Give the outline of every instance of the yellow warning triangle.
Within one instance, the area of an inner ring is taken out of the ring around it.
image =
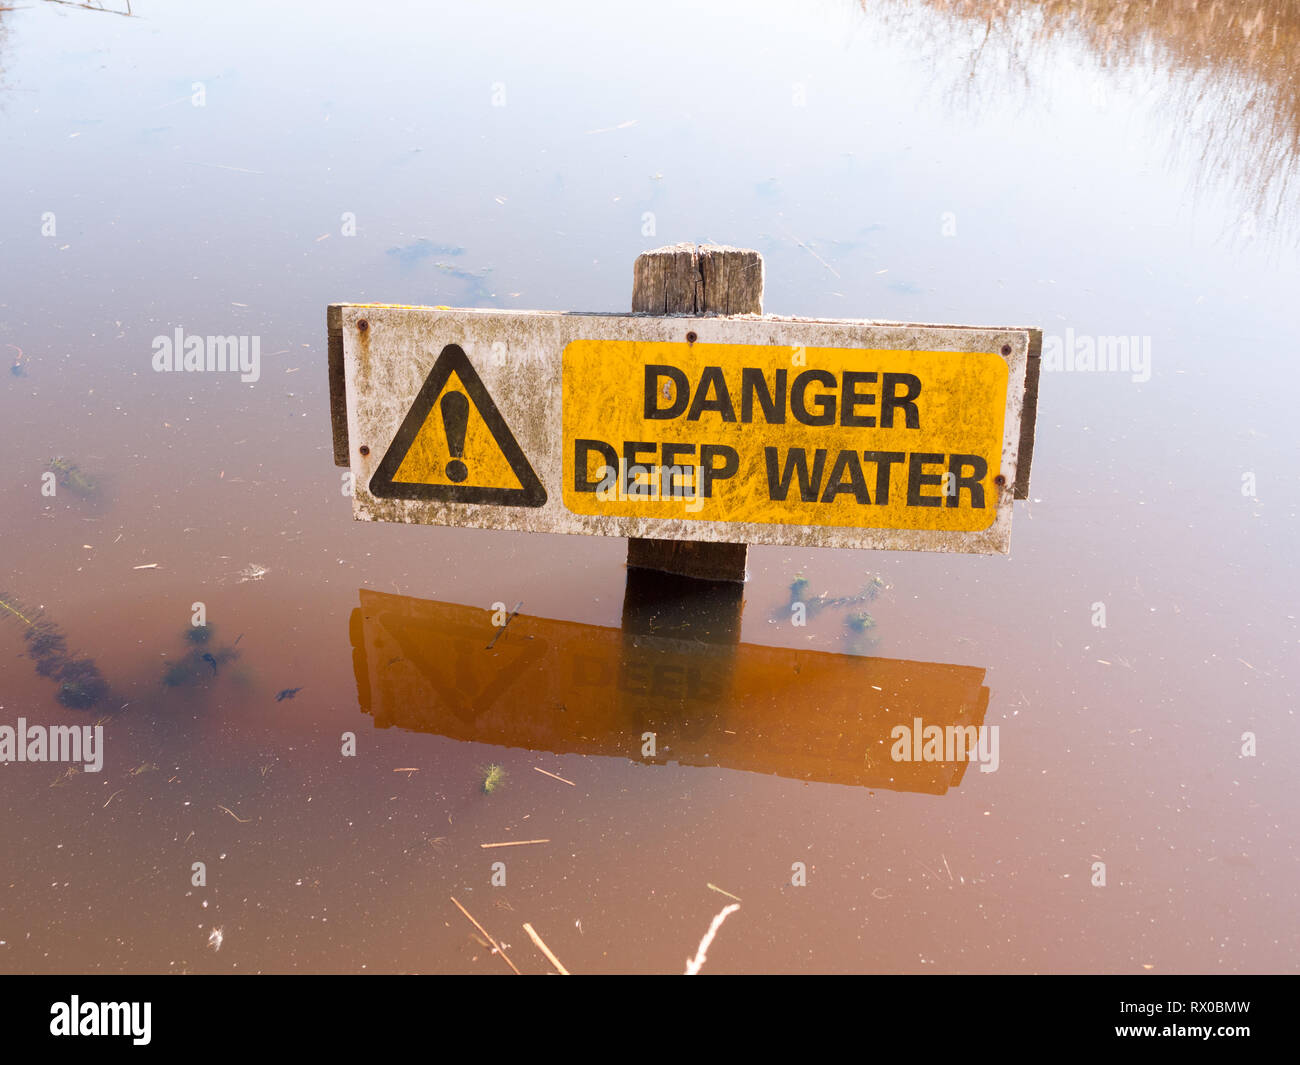
[[[460,346],[448,344],[439,355],[370,482],[369,490],[375,497],[514,506],[536,507],[545,505],[547,494],[512,433]]]

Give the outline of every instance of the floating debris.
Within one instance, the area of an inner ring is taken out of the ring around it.
[[[848,607],[872,602],[888,585],[878,576],[872,576],[858,594],[847,596],[833,596],[825,592],[815,596],[808,596],[809,581],[801,575],[796,575],[789,587],[789,603],[775,609],[773,615],[774,619],[784,620],[788,618],[793,607],[801,603],[805,612],[809,617],[824,609]]]
[[[734,903],[727,906],[715,916],[708,930],[700,942],[695,957],[687,961],[685,975],[697,975],[707,959],[707,952],[722,924],[730,914],[739,910],[740,906]]]
[[[539,935],[529,923],[524,923],[523,927],[535,945],[551,963],[561,975],[570,975],[568,971],[544,942]]]
[[[522,605],[522,600],[516,603],[515,607],[506,618],[491,641],[486,647],[486,650],[491,650],[494,646],[499,638],[504,634],[506,628],[518,613]]]
[[[58,676],[61,682],[57,698],[61,704],[72,709],[90,709],[108,693],[108,686],[94,662],[88,659],[80,659],[67,662],[60,670]]]
[[[463,247],[440,244],[426,238],[419,238],[407,244],[387,249],[386,254],[397,261],[403,270],[410,270],[425,263],[428,259],[434,259],[433,267],[455,279],[466,283],[467,291],[460,301],[471,306],[486,302],[495,303],[497,299],[496,294],[490,290],[489,277],[493,268],[487,267],[480,270],[470,270],[449,262],[442,261],[441,257],[460,257],[466,253]]]
[[[810,607],[817,609],[830,608],[835,608],[871,602],[885,585],[879,578],[873,578],[861,593],[851,596],[834,597],[824,593],[808,601]]]
[[[291,699],[295,697],[297,693],[301,691],[304,686],[281,690],[275,697],[275,702],[280,702],[286,699]]]
[[[464,907],[452,896],[451,901],[474,926],[491,944],[493,953],[499,954],[516,975],[521,975],[520,971],[508,957],[503,948]]]
[[[63,706],[74,709],[90,709],[108,695],[109,686],[92,659],[75,657],[69,653],[65,635],[38,610],[25,607],[9,594],[0,593],[0,616],[13,618],[23,625],[28,654],[34,661],[37,674],[60,682],[57,699]]]
[[[51,458],[48,464],[50,472],[55,472],[58,484],[83,498],[91,498],[96,495],[98,488],[97,481],[73,463],[62,458]]]
[[[67,659],[66,638],[49,622],[39,622],[31,625],[26,635],[29,651],[36,663],[36,670],[39,675],[53,677],[58,673],[63,661]]]
[[[244,583],[263,579],[269,571],[269,568],[257,564],[251,563],[240,571],[238,583]]]
[[[503,767],[497,764],[490,764],[483,772],[482,790],[486,794],[491,794],[503,785],[506,777],[506,772]]]
[[[797,625],[806,624],[808,619],[827,609],[841,609],[864,606],[875,600],[881,592],[889,587],[880,576],[872,575],[859,592],[853,595],[832,595],[827,591],[815,596],[809,594],[810,582],[801,574],[796,574],[790,585],[788,602],[774,608],[770,617],[775,623],[792,621]],[[846,628],[847,652],[856,655],[871,654],[879,641],[874,633],[877,623],[873,616],[865,610],[861,609],[846,613],[843,619]]]
[[[171,662],[164,667],[162,682],[166,687],[176,687],[191,683],[194,678],[192,670],[186,662]]]
[[[845,620],[846,625],[852,630],[856,632],[864,632],[874,627],[876,623],[873,617],[868,613],[863,611],[849,614]]]
[[[194,685],[218,675],[220,667],[240,657],[234,646],[205,649],[215,634],[215,627],[205,626],[190,626],[184,633],[184,640],[191,645],[197,644],[189,653],[178,659],[169,662],[164,666],[161,681],[164,686],[173,688]],[[202,637],[195,637],[196,632],[204,633]]]
[[[490,266],[480,271],[470,271],[447,263],[437,262],[435,267],[455,278],[477,284],[483,282],[491,270]]]
[[[408,244],[387,249],[386,254],[395,258],[405,267],[410,267],[424,259],[435,255],[458,256],[463,254],[465,249],[461,247],[435,243],[427,238],[421,237]]]

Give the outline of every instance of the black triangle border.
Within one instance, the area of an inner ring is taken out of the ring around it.
[[[532,507],[543,507],[547,501],[546,491],[460,345],[448,344],[442,350],[369,483],[369,492],[374,497],[473,504]],[[489,429],[522,487],[512,488],[396,482],[392,480],[426,420],[443,388],[453,372],[459,376],[470,398]]]

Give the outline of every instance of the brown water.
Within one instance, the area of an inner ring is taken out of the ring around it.
[[[262,5],[133,2],[134,18],[39,2],[0,14],[0,347],[17,369],[4,375],[0,598],[24,615],[0,622],[0,725],[105,722],[104,769],[65,778],[62,764],[0,764],[0,967],[7,971],[507,971],[449,899],[458,898],[526,973],[549,969],[520,926],[529,921],[572,972],[680,971],[729,893],[743,900],[712,944],[705,972],[1264,972],[1296,970],[1297,792],[1296,344],[1291,315],[1297,285],[1300,3],[1055,4],[956,2],[663,4],[622,14],[597,5]],[[742,602],[628,584],[623,540],[354,524],[332,460],[325,369],[325,305],[337,300],[626,311],[635,254],[676,240],[709,240],[762,250],[772,313],[1042,327],[1051,338],[1133,337],[1150,362],[1126,372],[1044,371],[1030,500],[1017,506],[1010,558],[753,548]],[[897,716],[999,727],[998,769],[891,763],[887,729]],[[176,330],[261,337],[261,379],[153,372],[151,343]],[[59,683],[34,669],[26,622],[38,608],[111,687],[90,712],[59,705]],[[805,598],[852,599],[878,574],[887,589],[791,623],[791,583],[802,574]],[[98,488],[41,494],[51,457],[71,460]],[[490,651],[493,603],[522,608]],[[200,601],[212,632],[203,648],[186,639]],[[490,795],[480,788],[489,763],[508,774]],[[846,622],[864,608],[876,624],[861,634]]]

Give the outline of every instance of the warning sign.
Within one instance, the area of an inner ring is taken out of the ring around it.
[[[1008,552],[1013,501],[1027,495],[1039,350],[1028,329],[743,316],[691,317],[583,314],[337,304],[331,310],[331,387],[336,459],[354,474],[353,513],[357,519],[526,531],[750,544],[995,553]]]
[[[583,340],[564,349],[564,504],[576,513],[677,517],[706,521],[974,531],[987,528],[995,520],[1008,373],[1007,363],[997,352],[975,353]]]
[[[434,365],[369,484],[371,494],[380,497],[533,507],[545,505],[546,492],[461,347],[447,344]]]

